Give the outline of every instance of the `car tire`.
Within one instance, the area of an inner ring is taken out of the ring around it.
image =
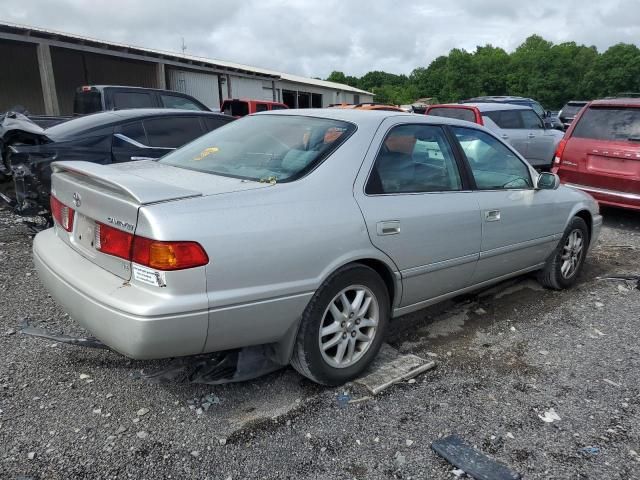
[[[373,361],[383,342],[390,315],[390,306],[389,293],[383,280],[372,268],[359,264],[350,264],[338,270],[325,281],[315,293],[303,313],[290,364],[302,375],[317,383],[325,385],[339,385],[356,378]]]
[[[559,290],[568,288],[575,284],[582,269],[589,245],[589,230],[585,221],[579,217],[574,217],[567,227],[557,247],[547,261],[544,268],[538,274],[538,281],[545,287],[551,289]]]

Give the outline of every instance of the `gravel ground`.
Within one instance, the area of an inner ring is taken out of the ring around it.
[[[158,363],[130,361],[109,351],[82,349],[23,336],[16,332],[23,320],[54,330],[77,334],[81,330],[58,308],[40,286],[30,258],[31,240],[25,228],[10,214],[0,210],[0,450],[0,479],[134,478],[139,479],[182,478],[354,478],[453,479],[452,466],[429,450],[432,440],[455,432],[485,453],[519,471],[527,479],[632,479],[640,468],[640,292],[630,283],[596,279],[607,274],[640,274],[640,215],[608,209],[600,242],[591,253],[578,286],[566,292],[543,291],[530,276],[511,281],[484,292],[435,306],[394,322],[389,342],[401,351],[436,358],[438,366],[411,383],[399,384],[370,400],[340,408],[335,396],[346,390],[355,398],[364,395],[353,387],[323,390],[286,369],[251,382],[222,386],[148,384],[136,377],[136,371]],[[560,420],[544,422],[552,410]],[[597,447],[597,453],[582,452],[584,447]]]

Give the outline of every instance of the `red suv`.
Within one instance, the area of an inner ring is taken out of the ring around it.
[[[221,106],[222,113],[233,116],[237,118],[254,113],[271,110],[288,109],[287,105],[277,102],[263,100],[245,99],[230,99],[224,101]]]
[[[584,107],[570,126],[558,147],[555,155],[553,171],[559,175],[563,183],[590,193],[600,204],[631,209],[640,210],[640,99],[632,98],[594,100]]]

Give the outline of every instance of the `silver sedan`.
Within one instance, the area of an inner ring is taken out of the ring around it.
[[[556,289],[570,287],[577,280],[589,247],[596,241],[602,221],[596,202],[583,192],[560,186],[556,175],[536,172],[513,148],[479,125],[450,119],[393,112],[330,109],[277,111],[249,116],[212,132],[159,160],[107,165],[79,162],[60,162],[53,165],[51,203],[56,226],[35,236],[33,257],[43,284],[71,316],[112,348],[134,359],[172,357],[268,344],[281,364],[290,363],[302,374],[321,384],[339,384],[358,376],[377,355],[390,319],[457,295],[535,270],[544,286]]]

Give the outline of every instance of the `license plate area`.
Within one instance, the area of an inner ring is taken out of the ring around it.
[[[94,220],[79,213],[76,213],[76,220],[75,218],[76,225],[74,231],[73,243],[80,249],[91,256],[95,256],[96,252],[95,243],[95,236],[96,224]]]

